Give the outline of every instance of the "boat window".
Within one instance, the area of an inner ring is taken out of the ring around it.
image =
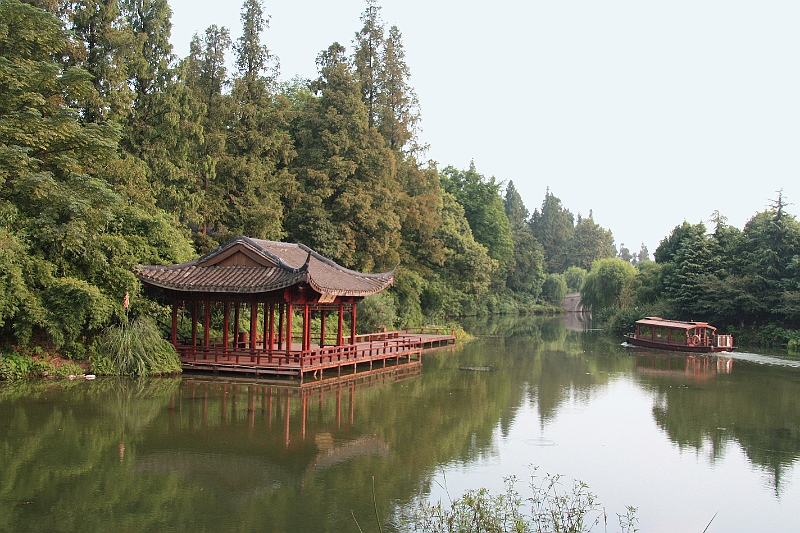
[[[672,342],[682,343],[686,343],[686,333],[684,330],[680,330],[674,329],[676,330],[672,330],[672,336],[671,338]]]
[[[652,330],[653,328],[651,326],[639,325],[639,337],[644,337],[653,339],[652,338]]]
[[[667,340],[669,332],[668,328],[664,327],[657,327],[659,328],[655,328],[655,338],[658,339],[663,340]]]

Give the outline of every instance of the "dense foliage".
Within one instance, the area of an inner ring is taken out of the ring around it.
[[[171,13],[166,0],[46,2],[3,1],[0,5],[0,321],[0,341],[4,344],[41,345],[71,357],[86,358],[88,346],[108,327],[126,324],[122,298],[130,294],[132,321],[141,314],[158,316],[158,309],[143,299],[133,265],[183,262],[237,235],[303,242],[346,267],[367,271],[385,271],[399,265],[393,291],[389,322],[410,326],[449,316],[515,308],[535,302],[544,278],[542,250],[524,223],[511,230],[498,182],[471,169],[438,171],[435,165],[418,161],[425,149],[418,144],[419,106],[409,79],[400,29],[385,27],[375,1],[368,1],[350,54],[336,42],[317,56],[318,78],[279,83],[276,59],[261,40],[269,20],[258,0],[245,0],[241,13],[243,35],[233,38],[227,28],[213,25],[192,38],[188,57],[174,58],[169,42]],[[227,53],[235,57],[233,73],[226,66]]]
[[[702,227],[683,224],[656,251],[658,270],[651,267],[646,247],[637,254],[615,249],[611,232],[597,225],[591,216],[573,215],[548,189],[541,207],[529,213],[514,185],[480,174],[473,163],[465,170],[423,161],[425,150],[417,138],[421,117],[398,27],[386,28],[375,0],[368,0],[350,51],[336,42],[318,54],[316,79],[280,82],[277,60],[261,39],[270,22],[259,0],[246,0],[241,8],[242,36],[231,36],[227,28],[213,25],[193,37],[187,58],[175,58],[169,41],[171,12],[166,0],[78,0],[73,2],[2,0],[0,10],[0,345],[39,345],[79,359],[106,328],[123,323],[122,298],[130,294],[132,321],[141,315],[159,316],[159,307],[144,299],[131,267],[140,264],[167,264],[185,261],[239,235],[303,243],[348,268],[367,271],[397,270],[390,302],[378,299],[380,322],[406,327],[463,315],[515,312],[558,303],[566,288],[596,291],[595,307],[667,303],[677,315],[693,314],[740,327],[771,322],[797,327],[799,300],[796,220],[782,208],[756,216],[742,232],[720,222],[711,236]],[[620,289],[600,286],[594,264],[617,256],[638,265],[638,273]],[[225,54],[233,54],[235,68],[228,70]]]
[[[639,261],[633,269],[629,263],[617,259],[600,261],[593,264],[581,291],[583,302],[609,319],[614,330],[631,330],[634,321],[648,314],[686,320],[703,320],[733,332],[741,342],[794,349],[800,339],[800,225],[795,216],[787,212],[784,196],[780,193],[768,210],[757,213],[747,222],[742,230],[729,226],[725,218],[716,211],[712,216],[713,232],[702,223],[692,224],[685,221],[664,238],[655,252],[655,262]],[[620,262],[612,270],[609,261]]]

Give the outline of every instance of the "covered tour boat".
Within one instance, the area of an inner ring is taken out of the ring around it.
[[[733,335],[716,334],[716,328],[704,322],[685,322],[665,319],[658,317],[646,317],[636,322],[636,332],[625,335],[628,343],[638,346],[686,352],[713,352],[734,351]]]

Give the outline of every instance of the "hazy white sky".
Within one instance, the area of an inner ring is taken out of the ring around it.
[[[401,30],[411,77],[422,107],[422,140],[430,145],[429,157],[443,166],[466,168],[473,159],[479,172],[505,182],[513,181],[530,212],[541,205],[547,186],[574,214],[593,212],[595,222],[613,231],[616,240],[636,252],[643,241],[652,253],[662,238],[685,219],[693,223],[707,220],[716,209],[739,228],[783,189],[791,214],[800,210],[800,0],[540,0],[536,1],[472,0],[378,0],[383,21]],[[264,9],[271,19],[262,41],[280,58],[282,79],[316,76],[316,55],[336,40],[351,49],[365,4],[363,0],[265,0]],[[215,0],[169,0],[173,11],[172,42],[179,57],[186,56],[191,35],[213,24],[227,26],[234,41],[240,34],[240,3]]]

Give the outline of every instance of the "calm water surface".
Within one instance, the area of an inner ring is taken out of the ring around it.
[[[104,379],[88,382],[0,384],[0,531],[315,531],[348,532],[377,531],[373,494],[386,532],[408,503],[419,497],[448,500],[473,487],[502,491],[504,476],[518,475],[523,496],[530,469],[585,481],[611,516],[631,505],[637,507],[642,532],[702,532],[716,514],[707,532],[800,531],[800,362],[779,355],[740,353],[727,357],[680,356],[629,348],[595,334],[567,331],[562,321],[533,319],[472,325],[485,336],[461,348],[425,354],[422,366],[397,368],[299,387],[298,382],[233,381],[200,376],[134,382]],[[459,368],[494,366],[488,373]]]

